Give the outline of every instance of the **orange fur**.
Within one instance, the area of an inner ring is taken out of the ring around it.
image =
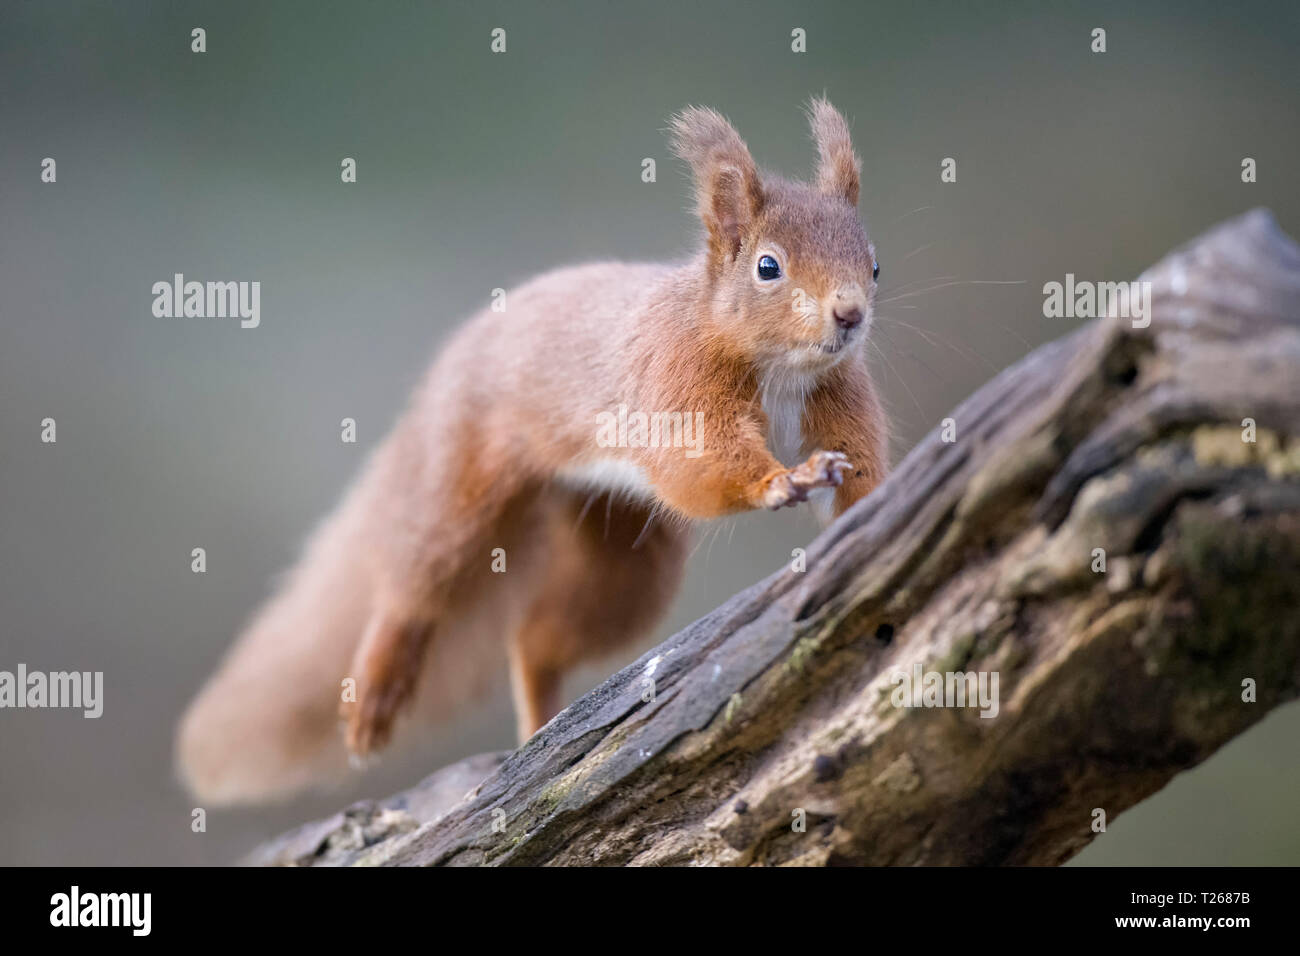
[[[864,352],[874,291],[874,253],[855,210],[860,166],[842,117],[822,99],[809,108],[820,159],[812,187],[759,172],[737,132],[714,110],[687,108],[671,124],[675,150],[692,168],[706,241],[698,257],[678,265],[595,264],[551,272],[508,294],[506,313],[484,311],[456,333],[341,507],[314,538],[284,588],[260,613],[183,718],[177,738],[181,767],[192,790],[217,803],[285,795],[343,770],[347,751],[362,755],[384,748],[395,731],[409,734],[473,694],[508,660],[521,738],[532,733],[559,709],[559,680],[578,661],[648,633],[672,598],[684,558],[690,520],[799,503],[820,489],[834,489],[836,514],[870,491],[888,469],[886,423],[867,373]],[[620,407],[647,412],[701,413],[698,456],[673,447],[603,447],[597,423]],[[335,729],[341,684],[349,676],[357,681],[357,698],[342,704],[343,740]],[[780,262],[780,278],[760,279],[755,264],[765,255]],[[491,573],[495,548],[505,549],[507,573]]]

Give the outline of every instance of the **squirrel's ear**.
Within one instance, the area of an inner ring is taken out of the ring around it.
[[[761,209],[764,199],[759,174],[747,146],[726,119],[712,109],[690,106],[672,119],[670,128],[674,153],[690,165],[695,184],[699,213],[709,233],[710,252],[719,258],[735,256],[746,232]]]
[[[808,111],[811,132],[819,154],[816,175],[816,185],[824,194],[842,198],[854,207],[858,203],[861,163],[853,149],[847,122],[825,97],[810,100]]]

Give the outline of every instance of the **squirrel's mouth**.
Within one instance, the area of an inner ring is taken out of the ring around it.
[[[837,354],[843,350],[847,344],[847,339],[838,339],[832,343],[818,342],[807,343],[802,347],[808,352],[819,354],[833,355]]]
[[[830,342],[820,341],[806,342],[801,345],[801,353],[810,361],[813,356],[826,357],[838,357],[846,350],[853,340],[852,335],[839,335]]]

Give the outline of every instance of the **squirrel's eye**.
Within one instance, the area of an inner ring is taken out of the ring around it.
[[[776,260],[770,255],[764,255],[758,260],[757,269],[757,273],[760,279],[767,280],[772,280],[780,277],[781,273],[780,267]]]
[[[880,270],[879,265],[877,261],[873,260],[873,281],[877,281],[879,276]]]

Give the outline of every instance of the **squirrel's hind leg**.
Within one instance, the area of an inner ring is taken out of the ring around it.
[[[347,749],[359,757],[383,748],[392,736],[394,723],[411,702],[421,678],[429,648],[445,621],[454,598],[488,569],[493,548],[527,498],[525,476],[501,449],[482,446],[469,458],[449,457],[429,465],[416,451],[423,435],[392,443],[377,464],[368,514],[372,519],[369,536],[359,544],[371,561],[375,578],[369,621],[355,652],[349,675],[356,679],[356,696],[341,703]],[[385,494],[395,488],[406,489],[403,495]],[[421,479],[412,487],[411,475]]]
[[[519,618],[507,640],[519,741],[527,740],[562,708],[561,686],[564,675],[581,661],[609,653],[647,635],[662,617],[678,588],[689,544],[691,528],[642,502],[610,499],[611,494],[553,488],[540,497],[536,539],[520,559],[531,565]]]
[[[431,620],[394,613],[388,609],[380,609],[373,614],[357,651],[354,664],[359,692],[356,701],[343,705],[343,716],[346,721],[345,738],[348,751],[360,757],[383,748],[391,736],[394,721],[411,697],[421,670],[434,625]]]

